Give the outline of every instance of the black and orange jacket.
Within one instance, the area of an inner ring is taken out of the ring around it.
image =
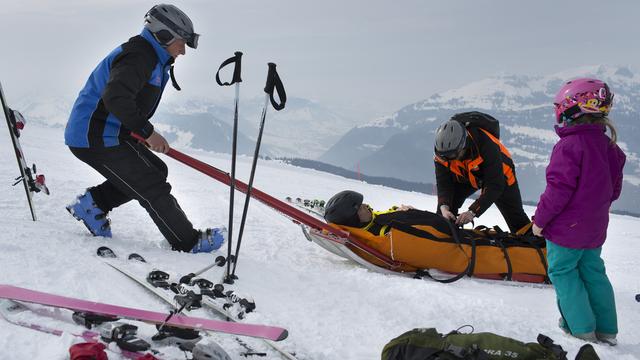
[[[438,156],[434,156],[438,196],[438,208],[442,205],[447,205],[455,213],[458,209],[451,208],[457,182],[467,184],[473,188],[482,190],[480,197],[468,208],[478,216],[488,209],[502,194],[506,186],[512,186],[516,184],[515,167],[509,151],[499,140],[486,130],[479,128],[468,128],[467,132],[471,141],[471,148],[467,159],[459,160],[447,160]]]

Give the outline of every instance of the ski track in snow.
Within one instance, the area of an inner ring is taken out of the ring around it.
[[[258,310],[247,317],[248,322],[282,326],[290,331],[289,339],[280,343],[286,350],[295,351],[299,359],[379,359],[382,348],[391,339],[415,327],[434,327],[445,333],[467,324],[473,325],[476,332],[491,331],[527,342],[534,342],[538,333],[544,333],[563,346],[572,360],[582,342],[565,335],[556,327],[558,316],[553,289],[471,279],[445,284],[374,273],[327,252],[306,240],[297,225],[252,198],[238,265],[239,280],[234,287],[241,293],[253,296]],[[153,265],[166,271],[182,274],[202,269],[213,261],[212,255],[173,252],[141,206],[133,202],[111,212],[113,239],[94,238],[63,208],[86,188],[103,181],[97,173],[74,157],[64,145],[62,130],[28,124],[21,138],[27,161],[37,163],[39,172],[46,174],[51,196],[35,194],[35,203],[39,221],[31,222],[23,188],[9,186],[18,171],[5,125],[0,130],[0,151],[4,160],[0,164],[0,272],[3,283],[74,297],[132,307],[163,311],[168,309],[160,300],[104,264],[94,254],[98,246],[107,245],[123,256],[133,252],[141,253]],[[632,217],[612,215],[603,255],[616,295],[620,331],[618,347],[594,345],[602,359],[640,359],[640,304],[633,299],[640,290],[640,237],[636,229],[640,220]],[[365,200],[378,210],[396,204],[410,204],[422,209],[435,209],[436,199],[432,196],[371,185],[319,172],[260,160],[254,186],[278,198],[293,197],[326,199],[340,190],[351,189],[365,193]],[[173,193],[195,226],[201,228],[227,224],[229,188],[160,154],[168,164]],[[60,338],[19,327],[0,321],[0,359],[67,359],[69,346],[76,340],[68,334]],[[224,170],[230,167],[230,155],[183,149],[186,153]],[[476,224],[506,226],[493,206]],[[246,359],[231,351],[239,346],[229,335],[215,336],[235,359]],[[251,157],[239,157],[237,177],[247,182]],[[238,192],[236,196],[234,236],[238,230],[245,195]],[[219,268],[204,275],[217,283],[222,273]],[[196,312],[196,316],[207,316],[206,312]],[[119,357],[114,353],[109,353],[111,360]],[[535,209],[527,207],[531,215]]]

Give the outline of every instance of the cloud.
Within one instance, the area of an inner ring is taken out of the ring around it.
[[[606,23],[590,24],[590,31],[576,31],[573,21],[566,21],[566,14],[588,18],[602,18],[601,2],[586,0],[581,3],[581,12],[576,12],[572,5],[550,1],[527,3],[498,0],[479,6],[472,0],[445,2],[414,0],[393,1],[377,0],[334,0],[312,1],[288,0],[238,0],[222,2],[199,0],[174,3],[192,17],[197,31],[202,34],[200,47],[177,61],[176,74],[185,92],[178,94],[168,91],[166,96],[218,96],[225,91],[215,85],[213,78],[219,64],[238,50],[244,51],[242,96],[258,96],[264,84],[267,62],[276,62],[286,87],[292,95],[316,99],[328,105],[346,105],[360,108],[362,113],[372,117],[392,113],[402,106],[428,97],[435,92],[449,89],[502,72],[542,74],[568,68],[575,65],[601,63],[640,65],[640,48],[627,45],[636,42],[639,32],[635,15],[640,11],[640,3],[607,4]],[[134,0],[96,1],[79,0],[49,1],[26,0],[9,2],[0,7],[0,30],[4,35],[4,47],[0,77],[11,97],[35,92],[76,95],[93,68],[108,52],[140,31],[144,14],[155,2]]]

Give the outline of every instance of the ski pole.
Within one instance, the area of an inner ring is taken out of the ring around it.
[[[222,256],[218,256],[213,264],[210,265],[197,272],[187,274],[180,278],[179,283],[182,283],[189,284],[191,280],[197,276],[198,276],[212,268],[216,266],[224,266],[226,262],[226,259]]]
[[[227,263],[227,275],[223,282],[227,283],[233,283],[234,278],[238,278],[235,275],[241,242],[250,200],[253,183],[261,142],[269,101],[276,111],[284,109],[286,101],[286,93],[281,80],[276,70],[276,64],[272,63],[268,63],[268,73],[265,88],[265,101],[261,116],[261,119],[250,175],[246,193],[244,206],[237,241],[236,249],[233,261],[233,270],[229,273],[230,262]],[[280,102],[276,102],[274,98],[274,89],[277,94]]]
[[[242,52],[237,51],[234,56],[224,61],[220,66],[216,74],[216,82],[221,86],[228,86],[235,84],[234,118],[233,124],[231,165],[230,182],[229,212],[227,240],[228,246],[227,259],[231,259],[233,232],[233,213],[234,205],[235,183],[236,154],[237,148],[238,109],[239,99],[239,88],[241,80],[241,62]],[[229,64],[235,64],[231,82],[226,82],[222,83],[219,76],[220,71]],[[229,271],[229,267],[227,267],[227,274]]]
[[[193,299],[192,301],[186,302],[179,308],[174,310],[171,310],[168,315],[165,319],[157,328],[158,333],[160,333],[164,327],[173,316],[181,313],[184,309],[184,308],[193,303]]]

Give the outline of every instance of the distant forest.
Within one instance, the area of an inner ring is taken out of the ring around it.
[[[381,185],[401,190],[413,191],[431,195],[437,195],[436,185],[431,183],[426,183],[412,182],[390,177],[370,176],[318,161],[298,158],[278,158],[278,160],[291,165],[318,170],[351,179],[361,180],[369,184]],[[640,217],[640,214],[626,211],[612,210],[610,213]],[[524,205],[537,206],[537,202],[529,201],[523,201]],[[475,194],[471,198],[478,198]]]

